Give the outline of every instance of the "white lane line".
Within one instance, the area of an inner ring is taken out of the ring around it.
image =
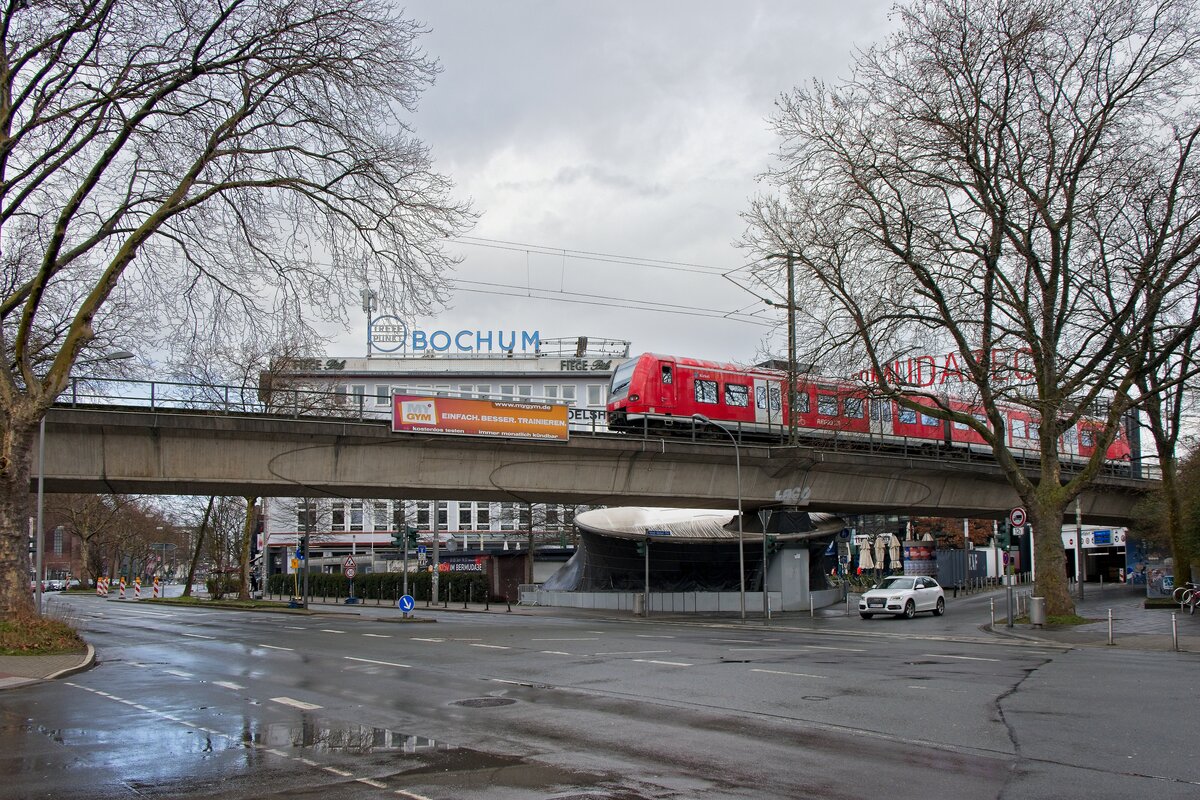
[[[822,679],[826,679],[827,676],[812,674],[784,671],[753,668],[749,671],[762,673],[812,678]]]
[[[999,662],[1000,659],[981,657],[957,656],[951,655],[925,654],[921,657],[940,658],[981,661],[992,662]]]
[[[411,668],[410,665],[400,663],[369,659],[356,657],[344,656],[345,659],[355,661],[366,663],[389,666],[404,668]]]
[[[395,790],[395,794],[401,797],[408,798],[408,800],[430,800],[430,798],[400,789]]]
[[[544,650],[539,652],[543,654],[549,654],[565,656],[570,656],[571,654],[567,652],[561,651],[554,651]]]
[[[341,777],[352,777],[353,773],[330,766],[321,767],[322,770]]]
[[[637,634],[635,638],[643,638],[666,639],[673,639],[678,637],[671,635],[659,635]]]
[[[391,635],[368,633],[362,634],[366,637],[377,638],[392,638]]]
[[[276,646],[265,644],[259,644],[255,646],[266,648],[269,649],[273,649],[285,651],[294,651],[294,648],[284,647],[280,646]]]
[[[193,638],[212,640],[217,637],[210,636],[191,633],[183,632],[181,635]]]
[[[313,710],[322,708],[322,706],[308,703],[284,696],[279,697],[270,698],[272,702],[276,702],[285,705],[291,706],[303,710]]]
[[[596,641],[600,637],[576,637],[574,638],[564,637],[562,638],[532,638],[531,641]]]
[[[379,789],[383,789],[387,788],[386,784],[376,780],[368,778],[355,778],[356,781],[373,787]]]
[[[806,649],[814,649],[835,651],[848,652],[867,652],[867,649],[857,648],[835,647],[831,646],[805,645]]]
[[[494,649],[512,649],[511,647],[478,643],[473,643],[468,646],[483,648]]]
[[[347,632],[343,630],[329,629],[319,629],[323,632],[338,634],[343,634]]]
[[[168,669],[163,671],[167,674],[183,678],[190,678],[194,677],[193,673],[186,672],[186,671]]]
[[[264,751],[271,754],[284,758],[291,758],[291,755],[285,752],[276,749],[270,748],[264,748]]]
[[[233,682],[225,681],[215,681],[214,685],[237,691],[247,688]]]
[[[432,638],[410,637],[410,641],[433,642],[440,643],[446,640],[442,638]]]
[[[669,650],[640,650],[638,651],[624,651],[598,652],[593,655],[597,656],[616,655],[637,655],[654,654],[669,653],[673,651]]]
[[[308,628],[304,626],[282,626],[286,629],[293,630],[307,630]]]
[[[642,663],[647,663],[659,665],[686,667],[694,666],[690,663],[657,660],[641,659],[634,659],[635,662]]]
[[[752,644],[757,643],[753,640],[731,639],[711,639],[710,641],[717,643],[739,643]]]
[[[308,766],[314,767],[319,766],[319,763],[313,760],[305,758],[300,757],[296,757],[296,760]]]

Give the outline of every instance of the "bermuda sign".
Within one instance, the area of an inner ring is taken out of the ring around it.
[[[568,409],[567,405],[398,394],[393,396],[393,413],[392,428],[393,432],[428,433],[538,440],[563,441],[568,440]]]

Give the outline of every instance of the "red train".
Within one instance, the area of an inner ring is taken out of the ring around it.
[[[779,370],[644,353],[622,364],[614,373],[607,407],[609,428],[616,431],[693,432],[693,414],[702,415],[747,438],[782,440],[787,434],[786,373]],[[796,389],[797,427],[808,440],[822,436],[895,438],[983,450],[988,448],[982,437],[967,425],[945,421],[900,406],[890,400],[872,399],[862,387],[801,375]],[[1007,443],[1015,451],[1035,455],[1038,447],[1038,417],[1027,410],[1007,407],[1004,411]],[[1069,456],[1091,457],[1101,423],[1084,419],[1060,438],[1060,451]],[[1105,456],[1113,460],[1129,460],[1133,454],[1125,431],[1120,431]],[[952,407],[985,419],[967,403],[951,400]]]

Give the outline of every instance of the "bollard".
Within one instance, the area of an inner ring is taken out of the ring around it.
[[[134,578],[134,599],[136,600],[140,599],[141,583],[140,576]]]
[[[463,605],[463,609],[466,610],[468,606],[468,600],[473,597],[473,585],[468,584],[468,592],[464,598]]]
[[[1171,616],[1172,622],[1172,634],[1173,648],[1177,653],[1179,650],[1179,646],[1177,624],[1177,614],[1173,612]]]
[[[1108,609],[1108,645],[1114,645],[1113,630],[1113,622],[1112,609]]]
[[[121,576],[119,582],[119,600],[126,600],[126,580],[124,576]]]
[[[810,591],[809,597],[810,601],[810,618],[815,618],[815,599]]]
[[[161,595],[160,584],[159,579],[156,575],[153,580],[152,597],[157,600]]]
[[[995,599],[990,597],[989,601],[990,605],[990,609],[991,625],[993,628],[995,625]]]
[[[507,612],[510,613],[511,611],[511,602],[509,599],[507,602]]]

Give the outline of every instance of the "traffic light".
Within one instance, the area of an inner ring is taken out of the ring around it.
[[[396,531],[391,534],[392,544],[399,549],[404,549],[406,536],[403,531]]]
[[[1004,520],[999,523],[997,537],[999,547],[1003,549],[1010,549],[1012,542],[1012,531],[1010,521]]]
[[[640,556],[644,556],[646,553],[647,542],[644,540],[639,540],[636,544],[637,554]]]
[[[418,530],[414,527],[409,526],[405,529],[408,540],[409,547],[413,549],[417,548],[419,543],[418,536]]]
[[[297,558],[302,560],[305,559],[308,548],[308,535],[302,535],[297,542]]]

